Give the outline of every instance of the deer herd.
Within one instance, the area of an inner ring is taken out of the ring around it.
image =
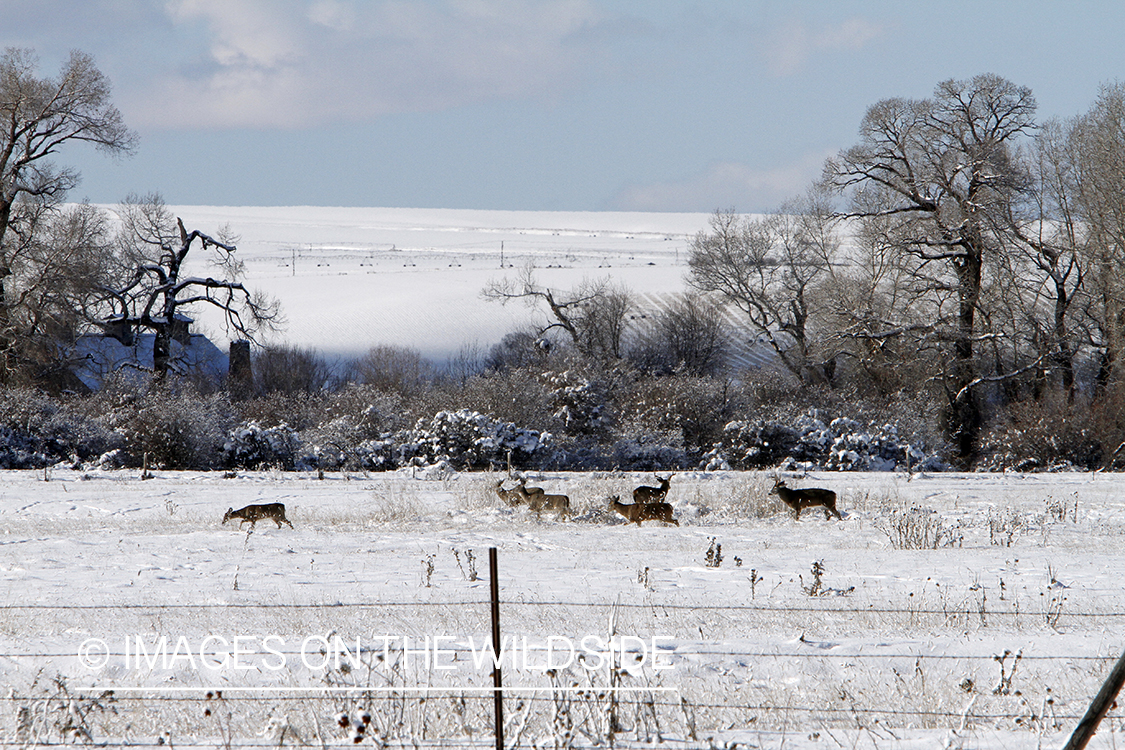
[[[657,475],[658,487],[642,485],[633,490],[633,503],[621,503],[619,494],[608,497],[608,507],[632,523],[640,525],[645,521],[654,520],[679,527],[679,523],[673,516],[674,508],[666,500],[673,474],[663,477]],[[569,496],[561,494],[549,494],[541,487],[527,487],[525,477],[519,476],[515,487],[504,488],[505,478],[497,481],[494,488],[497,495],[510,507],[525,505],[538,516],[548,510],[561,519],[567,519],[572,511]],[[779,478],[775,478],[775,483],[769,494],[778,496],[782,502],[792,510],[795,520],[799,520],[801,510],[814,507],[822,507],[827,521],[833,514],[838,520],[844,518],[836,507],[836,492],[821,488],[791,489]],[[238,510],[229,507],[222,520],[223,524],[232,519],[239,519],[239,528],[248,521],[252,530],[258,520],[274,520],[280,529],[283,523],[293,527],[285,514],[285,506],[281,503],[248,505]]]

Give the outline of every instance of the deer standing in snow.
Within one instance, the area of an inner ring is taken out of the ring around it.
[[[283,522],[293,528],[292,523],[285,517],[285,506],[281,503],[270,503],[268,504],[254,504],[246,506],[236,511],[229,507],[222,520],[223,524],[232,519],[240,519],[239,529],[248,520],[253,528],[258,520],[267,519],[274,520],[280,529]]]
[[[505,503],[511,507],[517,506],[524,501],[525,497],[519,490],[519,488],[503,489],[503,480],[499,480],[495,486],[495,492]]]
[[[520,493],[529,506],[537,515],[546,510],[554,512],[562,518],[566,518],[570,512],[570,502],[568,496],[560,494],[548,494],[540,487],[526,487],[526,479],[521,477],[515,491]]]
[[[619,501],[619,496],[615,495],[608,500],[610,507],[633,523],[640,525],[647,520],[658,520],[668,524],[679,526],[678,521],[673,518],[673,508],[669,503],[661,502],[624,504]]]
[[[667,478],[662,478],[657,474],[654,475],[660,483],[660,487],[642,486],[636,488],[633,493],[634,504],[649,504],[663,502],[665,499],[670,487],[670,480],[675,474],[669,474]]]
[[[775,479],[775,484],[768,494],[777,494],[783,502],[793,510],[795,519],[799,520],[800,511],[805,508],[823,506],[826,520],[830,518],[830,513],[842,520],[842,516],[836,508],[836,492],[827,489],[819,488],[791,489],[787,487],[782,479]]]

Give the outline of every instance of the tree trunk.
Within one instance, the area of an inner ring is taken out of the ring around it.
[[[980,295],[982,268],[982,255],[976,243],[965,243],[966,255],[956,266],[959,284],[958,294],[959,298],[958,327],[954,348],[953,378],[950,390],[953,395],[949,424],[949,433],[957,447],[959,457],[967,464],[975,457],[982,419],[978,396],[970,385],[974,378],[974,349],[975,315]]]
[[[1066,326],[1066,313],[1069,303],[1066,289],[1059,283],[1056,287],[1056,298],[1054,314],[1054,332],[1057,351],[1055,358],[1056,366],[1061,373],[1061,385],[1067,396],[1067,402],[1073,404],[1075,396],[1073,353],[1070,347],[1068,332]]]
[[[12,201],[0,199],[0,382],[6,381],[14,363],[12,359],[15,342],[12,336],[11,319],[11,312],[7,299],[7,277],[11,276],[12,272],[8,264],[8,257],[3,251],[3,243],[11,217]]]
[[[165,379],[170,365],[171,355],[171,326],[166,323],[157,326],[153,346],[153,367],[154,377],[159,380]]]

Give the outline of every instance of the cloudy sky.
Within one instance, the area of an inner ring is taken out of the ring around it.
[[[709,211],[722,207],[765,212],[814,180],[826,156],[853,143],[865,108],[885,97],[927,97],[939,81],[991,71],[1035,91],[1040,118],[1073,116],[1089,108],[1101,84],[1121,78],[1125,69],[1125,4],[1111,0],[1068,3],[1046,0],[947,2],[680,0],[0,0],[0,46],[32,47],[40,57],[42,75],[54,75],[71,48],[89,52],[113,82],[115,102],[141,140],[136,156],[119,162],[77,147],[60,156],[85,176],[73,197],[114,204],[130,192],[160,191],[169,204],[378,206],[487,209]]]

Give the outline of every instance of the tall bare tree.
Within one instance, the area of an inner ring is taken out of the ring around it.
[[[1007,206],[1025,185],[1024,177],[1013,163],[1012,152],[1020,137],[1033,129],[1036,103],[1031,91],[996,75],[984,74],[965,81],[949,80],[937,85],[932,99],[886,99],[869,108],[862,122],[860,143],[829,160],[824,171],[827,183],[852,197],[849,216],[882,221],[896,251],[914,259],[916,279],[937,296],[948,293],[952,298],[941,308],[942,337],[950,342],[950,364],[943,378],[949,405],[947,429],[962,458],[972,458],[983,419],[976,386],[987,380],[977,373],[974,362],[984,267],[990,255],[1002,251],[1003,239],[996,233]]]
[[[99,286],[108,282],[113,272],[112,234],[106,211],[85,203],[59,206],[50,201],[21,201],[19,231],[9,232],[7,248],[11,271],[7,303],[9,331],[16,335],[5,353],[7,362],[22,376],[48,386],[66,386],[66,377],[51,382],[54,375],[63,375],[70,346],[90,323],[90,316],[95,314]]]
[[[1010,230],[1012,251],[1006,257],[1025,311],[1017,325],[1029,336],[1032,355],[1045,362],[1040,380],[1054,380],[1072,401],[1075,391],[1075,357],[1080,346],[1084,285],[1087,268],[1084,256],[1089,234],[1082,221],[1079,182],[1080,166],[1070,133],[1074,126],[1052,119],[1041,126],[1032,144],[1020,154],[1029,183],[1020,200],[1009,204],[1007,219]]]
[[[134,264],[132,276],[124,285],[106,290],[105,299],[114,311],[110,318],[121,326],[145,328],[154,331],[153,356],[154,375],[161,380],[172,367],[171,343],[182,318],[181,308],[202,303],[220,309],[228,328],[249,339],[261,328],[271,329],[282,323],[278,304],[251,292],[237,278],[241,267],[235,257],[234,238],[225,230],[217,238],[196,230],[188,232],[180,219],[173,216],[158,193],[140,198],[131,195],[119,208],[122,225],[119,242],[123,259]],[[226,278],[187,275],[184,261],[196,244],[203,251],[213,250],[211,261],[224,272]]]
[[[717,376],[726,369],[731,348],[730,343],[731,335],[725,322],[721,307],[705,295],[696,292],[684,294],[656,314],[653,329],[649,337],[630,353],[630,358],[642,369],[664,375],[680,370],[692,376]]]
[[[573,290],[563,291],[554,290],[538,283],[533,265],[527,264],[515,280],[507,277],[489,282],[480,294],[485,299],[505,303],[516,300],[521,300],[531,305],[546,304],[551,320],[537,329],[540,337],[554,330],[561,330],[580,353],[588,357],[620,360],[629,309],[633,304],[631,295],[627,289],[615,284],[608,278],[584,281]]]
[[[1096,102],[1086,114],[1070,124],[1070,146],[1074,149],[1078,194],[1078,210],[1086,233],[1083,256],[1088,268],[1087,278],[1088,290],[1094,299],[1092,311],[1097,332],[1094,343],[1103,353],[1099,383],[1104,386],[1122,380],[1125,363],[1125,280],[1120,272],[1125,265],[1125,83],[1104,85]]]
[[[12,305],[20,293],[14,276],[17,250],[33,244],[31,234],[42,226],[43,208],[58,205],[80,179],[75,170],[54,165],[50,158],[70,143],[88,143],[114,156],[132,153],[137,136],[124,126],[120,113],[111,102],[109,81],[95,66],[91,56],[81,52],[72,52],[56,78],[40,78],[37,73],[38,59],[30,49],[8,48],[0,57],[0,356],[5,361],[2,376],[12,368],[13,350],[19,338],[12,315]]]
[[[813,294],[830,266],[838,244],[823,209],[824,204],[814,191],[801,199],[788,202],[776,213],[763,217],[741,217],[731,209],[716,212],[711,219],[709,232],[701,231],[692,239],[688,260],[690,271],[688,283],[701,291],[718,293],[744,313],[751,328],[769,344],[785,367],[802,381],[821,383],[830,379],[830,367],[814,359]]]

